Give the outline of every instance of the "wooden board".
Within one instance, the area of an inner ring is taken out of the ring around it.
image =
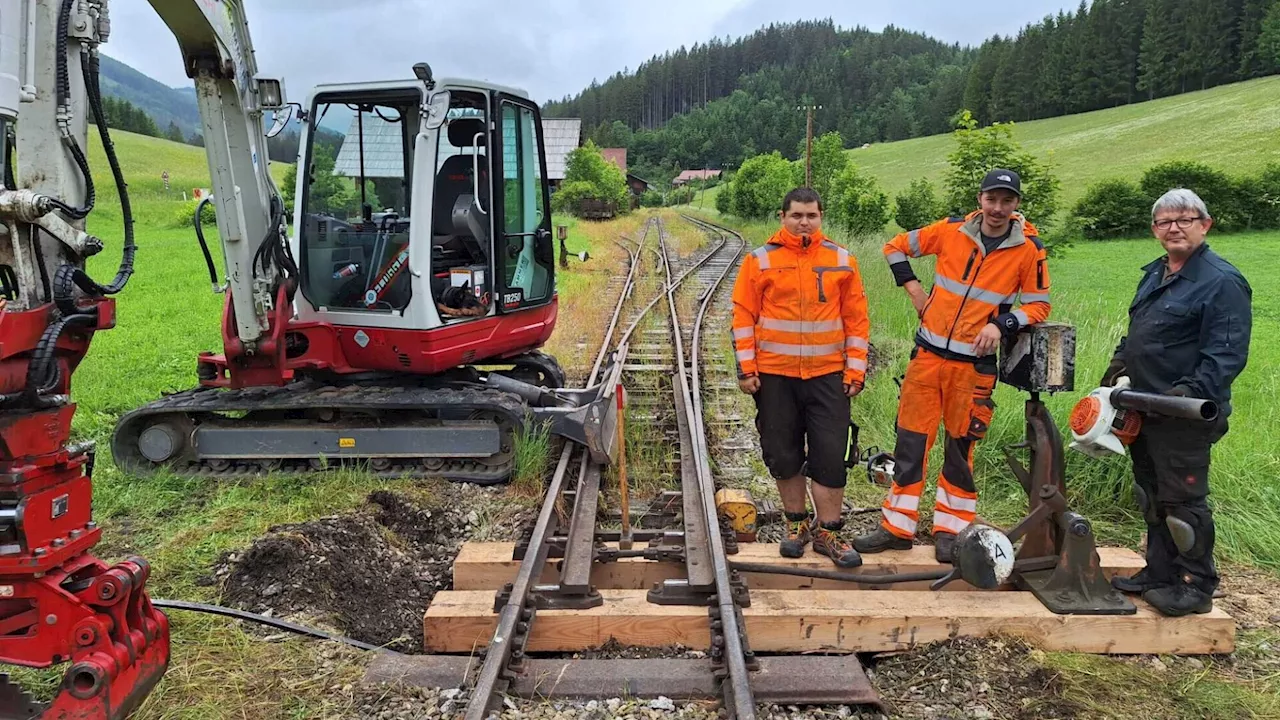
[[[855,651],[860,652],[904,650],[926,643],[961,637],[982,637],[1002,634],[1020,637],[1046,650],[1109,654],[1189,654],[1230,653],[1234,648],[1235,621],[1220,609],[1183,618],[1165,618],[1138,599],[1136,616],[1073,616],[1052,614],[1030,593],[1017,591],[989,593],[938,593],[907,591],[752,590],[752,606],[742,610],[752,648],[759,652]],[[543,610],[537,613],[529,646],[531,652],[570,652],[598,646],[613,638],[624,645],[655,647],[677,644],[704,649],[710,644],[706,607],[659,606],[648,603],[643,590],[602,590],[604,606],[586,611]],[[426,652],[470,653],[487,644],[496,626],[492,591],[451,591],[438,593],[423,618]]]
[[[464,543],[454,563],[453,590],[498,590],[515,579],[520,563],[512,559],[515,543]],[[684,577],[684,566],[677,563],[661,563],[631,558],[609,563],[597,563],[592,571],[591,582],[599,589],[646,590],[665,580]],[[944,568],[934,558],[932,546],[917,545],[909,550],[891,551],[863,556],[864,566],[848,571],[850,575],[870,573],[879,574],[933,571]],[[862,589],[927,590],[929,582],[911,583],[882,587],[792,576],[748,573],[746,579],[750,588],[786,590],[815,589],[839,590]],[[730,556],[730,562],[763,563],[787,567],[827,570],[837,570],[829,559],[809,550],[802,558],[790,559],[780,557],[777,544],[742,543],[737,554]],[[1120,548],[1099,548],[1099,558],[1106,577],[1133,575],[1145,565],[1143,558],[1131,550]],[[539,583],[554,583],[558,581],[560,560],[551,560],[542,574]],[[963,581],[948,585],[948,590],[975,590]]]

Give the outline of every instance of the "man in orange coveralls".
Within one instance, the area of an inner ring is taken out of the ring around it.
[[[777,483],[788,525],[788,535],[779,548],[783,557],[800,558],[811,540],[815,551],[832,559],[837,566],[848,568],[862,564],[858,553],[838,535],[843,526],[842,507],[846,476],[845,457],[851,430],[850,399],[863,390],[867,366],[869,327],[866,299],[856,261],[847,250],[828,240],[821,232],[823,204],[813,189],[799,187],[785,195],[781,213],[782,229],[743,260],[733,291],[733,331],[740,389],[754,397],[764,462]],[[812,480],[816,519],[806,511],[806,473]]]
[[[973,444],[985,436],[995,407],[991,397],[997,377],[996,349],[1002,338],[1014,337],[1021,328],[1044,321],[1050,313],[1050,283],[1045,250],[1035,227],[1017,211],[1021,201],[1020,179],[1015,171],[996,169],[983,178],[978,196],[980,209],[964,217],[953,217],[897,236],[882,248],[898,285],[906,290],[921,319],[901,391],[895,452],[896,470],[891,491],[883,504],[881,525],[874,532],[855,538],[854,547],[864,554],[911,547],[919,518],[918,506],[926,478],[926,459],[935,440],[940,419],[946,430],[944,461],[938,481],[933,524],[936,560],[951,563],[955,537],[976,518],[977,498],[972,465]],[[909,259],[937,255],[933,287],[927,296],[912,271]]]

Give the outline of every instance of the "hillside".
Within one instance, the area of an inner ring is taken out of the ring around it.
[[[1081,197],[1088,184],[1112,177],[1138,179],[1144,170],[1155,163],[1175,159],[1195,159],[1235,175],[1257,170],[1269,162],[1280,162],[1280,77],[1270,77],[1128,106],[1063,117],[1015,124],[1015,139],[1035,155],[1053,158],[1062,182],[1062,199],[1068,204]],[[882,188],[892,195],[917,178],[928,178],[940,185],[954,141],[948,134],[852,149],[850,158],[877,178]]]
[[[124,99],[146,112],[162,130],[168,127],[170,122],[175,122],[187,136],[200,131],[200,119],[193,87],[182,89],[170,87],[104,54],[101,58],[101,82],[104,95]]]

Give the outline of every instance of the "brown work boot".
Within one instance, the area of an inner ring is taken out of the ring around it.
[[[842,529],[844,524],[843,519],[834,522],[822,523],[814,534],[813,545],[815,552],[828,557],[840,568],[855,568],[862,565],[862,560],[858,552],[853,547],[839,536],[838,531]]]
[[[815,520],[807,512],[797,514],[785,513],[787,523],[788,535],[780,544],[780,556],[788,558],[799,558],[803,556],[806,547],[810,541]]]

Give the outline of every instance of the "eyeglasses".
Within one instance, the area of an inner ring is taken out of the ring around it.
[[[1175,222],[1180,229],[1189,229],[1193,223],[1204,218],[1201,216],[1197,216],[1189,218],[1185,217],[1174,220],[1162,220],[1154,222],[1154,226],[1160,230],[1168,230]]]

